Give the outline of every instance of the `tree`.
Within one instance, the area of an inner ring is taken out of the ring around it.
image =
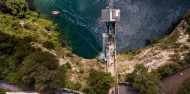
[[[145,66],[144,68],[144,65],[140,64],[141,65],[137,65],[136,64],[135,69],[132,73],[127,75],[127,77],[126,81],[130,82],[131,84],[132,82],[133,87],[134,87],[139,90],[140,90],[140,92],[148,94],[160,94],[162,92],[160,80],[160,76],[159,75],[156,71],[148,72],[148,70]]]
[[[19,72],[20,76],[21,84],[32,85],[34,85],[37,90],[40,91],[41,91],[47,88],[51,88],[60,89],[64,87],[65,71],[64,67],[59,66],[58,61],[56,58],[56,57],[49,53],[45,52],[35,52],[26,57],[22,63],[22,65]]]
[[[87,93],[94,94],[106,94],[108,93],[110,88],[113,87],[114,83],[114,80],[112,76],[111,75],[111,74],[103,72],[104,71],[90,70],[90,73],[88,78],[87,79],[88,86],[89,86],[88,90],[87,91],[86,89]]]
[[[21,17],[25,17],[29,10],[27,2],[24,0],[7,0],[6,2],[6,6],[7,10],[13,15],[16,16],[23,18]]]
[[[168,65],[170,64],[163,66],[162,66],[157,69],[157,71],[161,76],[162,78],[173,73],[173,69]]]

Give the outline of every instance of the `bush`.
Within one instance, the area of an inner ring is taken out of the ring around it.
[[[161,76],[163,78],[167,76],[168,75],[172,74],[173,73],[173,69],[171,69],[169,65],[164,65],[166,66],[162,66],[157,69],[157,71]]]
[[[187,21],[190,22],[190,9],[185,15],[183,18]]]
[[[9,12],[13,15],[17,16],[21,18],[25,17],[29,10],[27,2],[24,0],[7,0],[6,3],[6,7]]]
[[[145,66],[144,68],[144,65],[140,64],[141,65],[136,65],[134,69],[137,69],[135,70],[131,73],[127,75],[127,77],[126,81],[131,83],[133,86],[134,87],[140,91],[140,92],[144,94],[144,93],[147,94],[161,94],[162,90],[160,79],[160,76],[156,71],[148,72],[148,70]]]
[[[49,41],[45,41],[43,44],[43,47],[50,49],[54,49],[54,44],[53,43]]]
[[[113,87],[114,83],[114,79],[112,78],[111,74],[103,72],[104,71],[90,70],[90,73],[88,79],[87,77],[87,81],[89,88],[85,89],[86,93],[93,94],[106,94],[108,93],[110,88]]]
[[[37,26],[35,25],[30,24],[32,23],[25,23],[24,26],[25,28],[33,31],[37,31]]]
[[[16,83],[17,81],[16,82],[17,75],[16,75],[18,70],[20,66],[22,61],[23,61],[25,57],[31,53],[37,51],[33,48],[32,48],[29,42],[25,40],[18,37],[8,35],[4,33],[0,32],[0,52],[1,56],[0,63],[0,73],[1,77],[0,78],[3,80],[10,81],[8,82]]]
[[[149,41],[149,44],[155,44],[159,42],[159,39],[157,38],[153,38],[149,39],[148,43]]]
[[[41,91],[47,88],[51,88],[60,89],[64,87],[65,71],[65,69],[60,66],[59,67],[58,61],[55,56],[47,52],[35,52],[26,57],[22,63],[22,65],[19,72],[20,76],[21,84],[30,85],[34,85],[37,90],[40,91]]]
[[[0,88],[0,94],[6,94],[5,90]]]

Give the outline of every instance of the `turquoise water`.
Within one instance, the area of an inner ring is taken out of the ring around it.
[[[151,38],[156,37],[161,37],[167,34],[172,31],[174,25],[179,22],[179,21],[187,10],[190,8],[190,0],[115,0],[114,7],[116,8],[120,8],[122,13],[121,16],[121,21],[117,25],[117,52],[138,48],[144,47],[146,45],[146,41]],[[37,11],[39,11],[42,17],[51,20],[59,25],[61,34],[65,39],[69,41],[68,44],[73,50],[74,53],[80,56],[87,58],[93,58],[98,55],[101,50],[101,34],[105,29],[105,25],[101,21],[100,15],[101,9],[106,7],[108,4],[108,0],[35,0],[34,4],[36,5]],[[51,10],[58,10],[61,12],[60,15],[55,17],[51,15]]]

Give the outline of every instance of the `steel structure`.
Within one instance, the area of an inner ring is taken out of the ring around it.
[[[118,94],[118,83],[117,78],[116,61],[116,39],[115,41],[116,33],[116,25],[115,25],[117,21],[120,21],[120,9],[114,9],[111,7],[107,7],[106,9],[102,9],[102,23],[103,21],[106,25],[106,33],[104,33],[102,34],[103,40],[102,51],[100,55],[99,54],[99,59],[100,59],[106,62],[106,72],[112,73],[111,74],[114,78],[115,76],[115,83],[114,87],[109,90],[109,94]]]

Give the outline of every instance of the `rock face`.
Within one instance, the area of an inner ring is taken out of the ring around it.
[[[186,21],[182,20],[181,22],[176,28],[173,32],[173,33],[166,37],[160,40],[159,41],[159,42],[148,46],[142,49],[140,49],[135,52],[130,52],[126,54],[122,54],[118,55],[117,60],[118,58],[118,70],[120,75],[124,75],[127,73],[131,73],[133,70],[135,65],[138,64],[144,64],[151,72],[151,69],[157,69],[157,68],[166,64],[174,62],[177,59],[183,59],[186,54],[189,53],[190,45],[189,38],[189,34],[187,33],[187,29],[189,26]],[[123,79],[121,78],[121,80],[125,80]]]

